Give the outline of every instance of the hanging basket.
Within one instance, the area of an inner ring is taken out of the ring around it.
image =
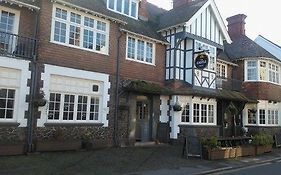
[[[177,104],[176,103],[173,107],[173,110],[176,111],[181,111],[182,109],[181,105]]]

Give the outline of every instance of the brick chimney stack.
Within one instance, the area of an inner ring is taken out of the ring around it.
[[[147,0],[141,0],[139,4],[139,19],[143,20],[144,21],[148,21],[149,13],[148,15],[147,6]]]
[[[173,0],[173,9],[177,8],[183,5],[191,2],[195,0]]]
[[[245,35],[245,20],[247,16],[243,14],[239,14],[232,16],[226,19],[228,23],[228,32],[232,40],[234,40],[244,35]]]

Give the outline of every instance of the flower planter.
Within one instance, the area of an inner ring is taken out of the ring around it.
[[[255,154],[255,147],[250,145],[243,145],[242,147],[241,145],[241,152],[242,150],[241,154],[243,154],[240,156],[254,156]]]
[[[81,141],[79,140],[74,140],[72,141],[41,141],[37,142],[36,151],[42,152],[47,151],[68,151],[77,150],[81,149]]]
[[[272,146],[271,145],[267,145],[265,146],[256,146],[255,149],[255,153],[256,155],[260,155],[264,153],[267,153],[272,151]]]
[[[216,148],[212,149],[208,149],[207,152],[207,157],[205,157],[209,160],[214,160],[225,159],[229,158],[230,153],[230,149],[232,148]]]
[[[20,155],[24,154],[24,150],[25,146],[24,148],[25,145],[22,143],[18,143],[16,144],[0,144],[0,156],[18,155]]]
[[[242,152],[242,148],[243,147],[240,146],[236,147],[236,157],[242,157],[243,156]]]
[[[237,148],[229,148],[229,158],[235,158],[236,156]]]

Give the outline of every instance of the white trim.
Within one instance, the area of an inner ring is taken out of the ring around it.
[[[124,13],[123,14],[124,8],[124,0],[122,0],[122,9],[121,11],[123,12],[120,12],[114,9],[109,8],[109,0],[107,0],[107,9],[113,12],[129,17],[133,19],[138,20],[139,8],[139,1],[141,0],[129,0],[130,4],[129,2],[129,15],[128,15]],[[130,15],[131,13],[131,3],[132,1],[136,3],[136,17]],[[117,0],[114,0],[114,7],[117,8]]]
[[[56,66],[45,64],[45,71],[42,75],[42,79],[44,82],[44,86],[42,89],[46,95],[46,99],[49,99],[51,78],[51,75],[55,75],[68,77],[82,79],[97,81],[101,83],[100,89],[101,95],[100,101],[101,99],[100,113],[101,111],[100,117],[98,123],[99,123],[103,124],[104,128],[108,126],[108,122],[107,115],[109,113],[109,109],[108,104],[110,98],[109,91],[110,88],[109,75],[107,74],[100,73],[81,70],[63,67]],[[49,122],[50,123],[54,123],[47,120],[47,105],[39,109],[41,112],[41,117],[42,118],[38,119],[37,126],[40,127],[44,127],[44,124]],[[76,123],[72,121],[70,122],[59,122],[62,123]]]
[[[156,57],[155,55],[156,51],[155,43],[151,42],[147,40],[141,39],[127,34],[126,39],[126,60],[136,62],[145,64],[153,66],[157,66],[155,65],[156,59],[155,61]],[[135,54],[134,52],[135,59],[129,58],[128,57],[128,38],[130,37],[134,39],[135,39]],[[144,43],[144,61],[139,60],[137,60],[137,49],[138,51],[137,44],[138,42],[136,41],[143,41]],[[146,59],[147,43],[153,44],[152,45],[152,63],[148,62],[145,61]]]
[[[16,89],[16,100],[14,105],[15,105],[14,121],[20,124],[19,127],[26,127],[27,125],[27,119],[23,118],[25,117],[25,111],[28,111],[28,102],[26,102],[26,96],[29,95],[30,89],[27,85],[27,81],[31,78],[31,73],[29,70],[29,66],[30,62],[29,61],[14,59],[9,58],[0,56],[0,67],[15,69],[21,71],[20,78],[20,84],[16,87],[5,87],[7,88],[11,88]]]
[[[228,33],[225,25],[222,18],[214,1],[215,0],[208,0],[192,17],[186,22],[185,26],[190,26],[196,19],[199,15],[201,15],[206,8],[210,5],[213,11],[218,23],[221,30],[227,42],[227,43],[231,43],[232,42],[230,37]]]
[[[0,11],[4,10],[5,11],[12,13],[16,14],[15,15],[14,26],[13,30],[13,34],[16,34],[17,36],[19,28],[20,15],[20,11],[18,10],[12,9],[7,7],[1,6],[0,7]]]
[[[77,10],[77,9],[82,11],[88,14],[92,14],[91,15],[100,17],[105,19],[106,20],[108,19],[114,21],[112,22],[117,22],[125,25],[128,23],[122,20],[119,20],[119,19],[108,16],[94,11],[86,8],[81,7],[65,1],[63,0],[51,0],[51,2],[55,3],[68,7],[70,7]]]
[[[53,4],[52,21],[50,42],[56,44],[62,45],[67,47],[79,49],[105,55],[109,55],[109,41],[110,35],[109,37],[110,31],[110,22],[101,18],[96,17],[82,12],[82,13],[78,11],[61,5],[55,4]],[[85,26],[84,23],[84,18],[87,17],[93,19],[94,19],[94,26],[95,27],[90,30],[93,31],[93,49],[88,49],[83,47],[84,31],[84,29],[89,29],[91,28]],[[66,24],[66,29],[65,42],[63,43],[64,42],[55,41],[54,37],[55,25],[55,21],[60,22]],[[79,27],[80,29],[80,37],[79,46],[69,44],[69,33],[70,25]],[[100,51],[96,50],[96,34],[99,33],[106,35],[105,42],[105,49],[104,51]],[[81,20],[80,24],[74,24],[74,23],[70,21],[70,13],[72,12],[76,14],[81,15]],[[67,19],[65,20],[56,17],[56,8],[58,8],[67,11]],[[104,22],[106,25],[106,31],[103,31],[97,30],[97,21]]]

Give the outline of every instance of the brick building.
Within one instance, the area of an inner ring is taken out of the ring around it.
[[[17,145],[19,149],[18,153],[37,151],[66,150],[80,149],[82,143],[91,143],[93,147],[120,145],[134,145],[140,142],[162,141],[167,142],[172,139],[178,139],[187,135],[198,136],[239,136],[246,117],[244,106],[256,105],[256,101],[263,98],[249,98],[242,87],[242,75],[240,69],[245,62],[236,61],[226,49],[233,44],[223,21],[213,0],[174,0],[174,9],[167,11],[143,0],[55,0],[5,0],[0,3],[1,17],[0,33],[1,37],[0,88],[0,142],[5,144],[0,154],[15,154],[15,148],[11,149],[10,145]],[[243,87],[253,86],[244,81]]]

